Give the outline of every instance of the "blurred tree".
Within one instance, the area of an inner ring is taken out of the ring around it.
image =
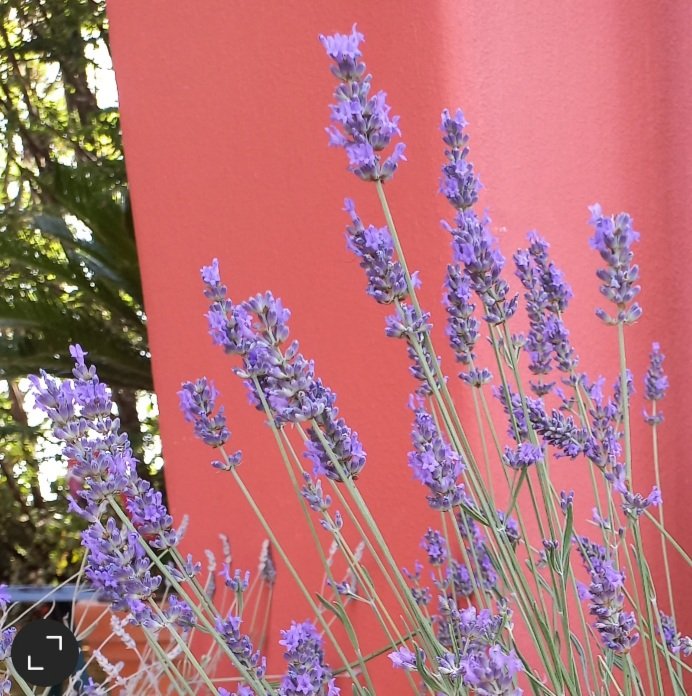
[[[43,457],[37,444],[42,431],[28,425],[20,379],[42,367],[57,375],[68,375],[71,367],[67,345],[78,341],[89,353],[103,380],[111,385],[121,421],[141,462],[155,431],[155,417],[141,424],[137,404],[152,385],[141,285],[114,92],[110,61],[105,0],[7,0],[0,4],[0,277],[0,377],[8,385],[0,404],[0,544],[9,546],[0,550],[0,580],[33,579],[41,562],[59,575],[70,570],[79,559],[65,530],[74,528],[66,506],[64,481],[56,481],[49,496],[42,496],[38,481]],[[143,462],[140,474],[160,486],[160,474]],[[7,532],[10,517],[26,524],[14,537]],[[11,558],[12,571],[4,573],[6,558]],[[21,541],[30,531],[32,543]]]

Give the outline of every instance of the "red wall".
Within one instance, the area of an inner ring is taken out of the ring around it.
[[[592,315],[598,302],[595,253],[588,248],[587,205],[599,200],[608,212],[630,211],[643,237],[636,254],[642,268],[644,319],[629,332],[631,363],[641,375],[651,340],[661,340],[671,381],[662,444],[663,490],[670,527],[680,540],[688,541],[690,427],[691,294],[692,80],[692,7],[689,3],[517,2],[416,2],[355,0],[349,3],[131,0],[110,0],[112,38],[143,277],[169,489],[174,513],[191,515],[187,544],[198,551],[215,543],[215,532],[230,533],[239,565],[254,569],[261,533],[227,478],[209,468],[210,452],[196,442],[178,412],[175,394],[182,380],[207,373],[223,391],[236,445],[246,453],[241,471],[292,554],[315,583],[320,575],[288,491],[279,458],[261,416],[247,405],[241,383],[230,374],[230,363],[208,340],[198,268],[217,255],[234,299],[271,287],[293,311],[292,330],[338,397],[344,416],[360,434],[370,457],[360,484],[404,565],[423,554],[416,546],[427,522],[423,494],[406,467],[410,416],[405,405],[411,387],[403,345],[383,337],[383,311],[365,296],[362,272],[344,247],[342,197],[353,196],[367,219],[381,223],[374,190],[346,172],[343,152],[327,149],[324,131],[333,83],[317,34],[348,30],[354,20],[366,34],[365,57],[377,88],[386,88],[402,126],[408,158],[388,190],[411,266],[422,270],[424,305],[434,309],[440,346],[443,316],[438,303],[449,244],[437,221],[450,212],[436,192],[442,152],[437,127],[441,108],[462,106],[470,123],[472,158],[486,187],[484,196],[508,256],[534,226],[548,237],[578,296],[567,317],[584,364],[595,370],[615,370],[615,335]],[[302,612],[290,580],[283,571],[273,615],[275,630]],[[636,430],[635,488],[647,491],[651,480],[649,431],[642,427]],[[555,464],[555,479],[588,493],[583,465],[562,460]],[[677,588],[682,589],[682,566],[676,564]],[[448,372],[455,372],[449,352],[444,353]]]

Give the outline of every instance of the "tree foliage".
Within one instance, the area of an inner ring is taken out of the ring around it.
[[[24,555],[24,566],[14,555],[12,579],[34,574],[32,555],[58,572],[60,563],[72,566],[70,541],[57,545],[56,534],[73,527],[65,499],[64,482],[56,481],[49,506],[37,486],[42,460],[36,445],[41,432],[27,426],[19,380],[42,367],[59,376],[70,373],[68,343],[79,342],[88,350],[103,379],[112,386],[121,421],[141,458],[152,423],[143,428],[137,413],[137,395],[151,391],[152,385],[140,276],[122,151],[117,104],[101,87],[110,70],[109,40],[104,0],[10,0],[0,6],[0,282],[0,378],[8,381],[3,404],[0,399],[0,512],[2,529],[15,525],[14,538],[0,535],[0,581],[6,567],[4,553]],[[30,532],[37,545],[32,552],[16,548]],[[144,465],[141,474],[150,479],[157,477]],[[59,545],[62,556],[51,562]]]

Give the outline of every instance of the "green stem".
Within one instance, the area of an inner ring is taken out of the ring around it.
[[[652,407],[652,416],[653,420],[652,429],[652,440],[654,468],[656,485],[659,491],[662,491],[661,484],[659,461],[658,442],[656,418],[657,414],[657,402],[653,400]],[[661,536],[661,541],[662,553],[666,577],[668,597],[671,615],[677,627],[674,598],[666,540],[664,536]],[[661,527],[665,527],[664,514],[663,505],[658,505],[658,516]]]
[[[692,559],[688,554],[669,532],[661,525],[654,515],[651,514],[649,510],[645,510],[644,514],[654,525],[658,530],[667,540],[686,562],[688,566],[692,566]]]
[[[331,630],[299,575],[255,501],[251,494],[238,474],[236,468],[232,467],[231,474],[259,521],[290,573],[320,624],[332,643],[340,659],[347,665],[348,661],[338,641]],[[360,688],[356,675],[352,670],[349,674],[353,681],[354,686]]]
[[[291,463],[287,458],[283,457],[295,493],[301,506],[302,511],[307,523],[321,562],[332,588],[336,588],[336,582],[318,537],[316,528],[308,511]],[[374,695],[375,691],[368,669],[364,661],[356,633],[352,635],[352,631],[346,631],[358,658],[358,662],[368,687]],[[336,600],[341,610],[345,616],[346,610],[340,594],[335,591]],[[295,458],[295,453],[285,432],[281,430],[284,440],[289,447]],[[338,544],[343,541],[341,536],[338,532],[334,534]],[[267,414],[270,418],[272,414]]]
[[[663,629],[657,604],[655,590],[649,567],[645,557],[642,539],[638,524],[635,520],[633,527],[633,532],[635,540],[635,550],[642,577],[650,634],[652,638],[651,643],[654,662],[658,684],[662,688],[662,682],[656,649],[658,644],[654,637],[658,628],[659,635],[663,636]],[[685,696],[679,692],[677,682],[677,675],[672,666],[668,649],[664,646],[662,651],[668,670],[670,679],[677,696]]]
[[[229,658],[234,665],[250,684],[260,688],[266,687],[272,693],[268,684],[258,679],[256,675],[247,670],[229,648],[200,608],[195,603],[175,577],[170,572],[170,571],[148,544],[139,534],[129,518],[122,509],[117,501],[112,498],[108,500],[111,507],[124,525],[135,534],[141,547],[181,598],[185,601],[198,620],[207,630],[209,634]]]
[[[624,325],[622,321],[617,324],[620,371],[620,386],[623,412],[624,432],[626,473],[630,486],[632,483],[632,460],[631,437],[630,415],[627,373],[626,351],[624,329]]]

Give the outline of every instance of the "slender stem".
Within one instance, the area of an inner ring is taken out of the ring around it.
[[[34,696],[35,692],[34,691],[17,672],[12,663],[10,659],[6,663],[11,674],[14,679],[19,686],[22,692],[26,696]]]
[[[645,558],[641,535],[636,520],[632,526],[635,543],[635,552],[640,570],[642,579],[644,596],[649,626],[650,635],[654,637],[657,625],[660,631],[660,618],[656,604],[655,591],[647,563]],[[650,640],[655,673],[660,693],[664,693],[660,667],[656,649],[656,640]],[[671,679],[675,686],[675,677],[667,650],[663,650],[663,655],[670,673]]]
[[[318,425],[313,420],[311,429],[317,437],[352,497],[358,509],[366,521],[396,580],[411,611],[415,617],[435,654],[442,654],[442,648],[411,594],[410,590],[403,577],[399,568],[390,551],[389,547],[377,525],[359,491],[341,465]]]
[[[661,544],[667,587],[668,597],[671,616],[676,626],[677,625],[674,598],[667,545],[665,537],[661,535]],[[653,417],[652,430],[653,461],[654,465],[655,479],[659,491],[662,490],[661,485],[658,444],[658,432],[656,420],[657,412],[657,402],[653,400],[652,407],[652,419]],[[665,527],[664,514],[663,505],[658,505],[658,517],[661,527]]]
[[[174,627],[170,627],[169,631],[175,641],[185,655],[187,659],[197,672],[206,685],[210,688],[212,694],[219,694],[218,690],[185,642],[175,629]],[[148,603],[151,608],[158,617],[161,622],[166,626],[170,626],[163,612],[154,601],[150,599]]]
[[[320,624],[332,643],[340,659],[347,665],[348,661],[338,641],[334,635],[297,571],[293,565],[255,501],[234,467],[230,470],[233,477],[252,509],[283,561]],[[352,671],[348,674],[353,680],[354,685],[359,687],[356,674]]]
[[[215,629],[213,625],[200,608],[194,602],[182,586],[145,540],[137,532],[132,522],[122,509],[117,501],[111,498],[109,502],[111,507],[124,525],[137,535],[137,539],[141,547],[166,579],[187,604],[198,620],[208,631],[210,635],[229,658],[233,664],[245,678],[248,682],[261,688],[265,687],[270,689],[269,685],[261,680],[254,674],[246,669]]]
[[[692,559],[688,554],[676,540],[660,523],[653,514],[651,514],[649,510],[645,510],[644,514],[654,525],[686,562],[688,566],[692,566]]]
[[[151,635],[149,631],[145,629],[144,633],[147,641],[152,651],[156,653],[159,663],[173,684],[183,692],[194,696],[195,692],[190,688],[186,680],[172,660],[170,660],[163,650],[158,644],[157,640]]]
[[[322,565],[333,589],[337,587],[330,565],[327,561],[324,551],[317,535],[316,528],[308,511],[290,461],[284,457],[284,462],[308,526],[315,545],[318,551]],[[368,687],[374,695],[375,691],[367,666],[362,656],[362,652],[356,634],[352,635],[352,631],[347,631],[358,659],[358,663],[366,681]],[[336,590],[336,600],[345,615],[346,610],[340,594]],[[295,453],[290,445],[290,442],[285,432],[281,430],[284,440],[295,457]],[[341,535],[336,531],[335,536],[337,543],[343,542]]]
[[[617,323],[620,370],[620,385],[624,427],[625,458],[627,478],[632,485],[632,460],[630,415],[628,385],[627,373],[626,350],[624,328],[623,322]]]

